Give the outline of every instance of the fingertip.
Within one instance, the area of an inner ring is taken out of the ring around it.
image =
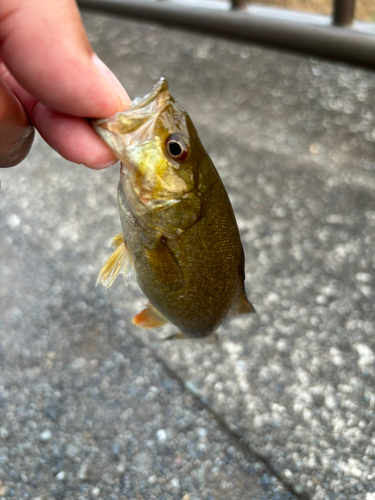
[[[104,164],[103,164],[96,162],[94,163],[96,164],[89,164],[81,163],[86,167],[95,170],[103,170],[111,167],[115,165],[119,161],[116,157],[114,160],[110,160],[110,161]]]
[[[129,108],[131,105],[131,100],[128,94],[118,79],[105,63],[100,59],[96,53],[93,53],[92,62],[109,84],[112,90],[116,95],[120,101],[120,107],[119,111]]]
[[[49,109],[39,102],[34,106],[33,119],[33,124],[47,143],[62,156],[69,161],[87,166],[92,169],[99,170],[107,168],[113,165],[118,161],[109,148],[100,138],[85,119],[56,112]]]

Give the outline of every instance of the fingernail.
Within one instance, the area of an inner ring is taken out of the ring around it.
[[[103,75],[109,83],[120,99],[125,109],[131,105],[131,101],[126,91],[118,79],[99,57],[94,53],[92,59],[94,64],[97,68]]]
[[[98,166],[98,170],[100,170],[108,168],[116,164],[119,161],[116,157],[116,159],[109,162],[105,164],[100,166],[99,168]]]
[[[93,170],[103,170],[107,168],[111,167],[117,163],[118,163],[119,160],[117,159],[113,159],[115,160],[112,160],[107,163],[99,165],[95,165],[83,163],[79,164],[82,165]]]

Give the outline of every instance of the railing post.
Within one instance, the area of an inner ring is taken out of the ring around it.
[[[353,23],[354,18],[355,0],[334,0],[333,24],[339,26],[347,26]]]
[[[247,4],[247,0],[231,0],[231,7],[233,10],[237,10],[246,8]]]

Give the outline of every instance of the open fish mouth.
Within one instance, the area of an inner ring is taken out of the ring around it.
[[[95,120],[91,122],[95,130],[109,146],[117,157],[121,160],[120,151],[131,145],[148,139],[148,129],[153,125],[156,118],[160,113],[170,98],[168,82],[162,77],[154,87],[152,92],[142,97],[138,97],[133,100],[131,107],[110,117],[105,119]]]
[[[155,103],[160,106],[165,104],[165,100],[163,102],[163,93],[167,92],[169,98],[169,86],[167,80],[162,77],[160,79],[154,87],[151,93],[147,94],[143,97],[139,97],[135,98],[132,102],[131,110],[136,111],[134,110],[142,109],[152,103]],[[155,110],[157,110],[157,106]]]

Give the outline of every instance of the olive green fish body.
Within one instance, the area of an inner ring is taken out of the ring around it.
[[[124,112],[125,118],[120,121],[117,114],[110,122],[101,119],[94,127],[122,161],[118,198],[126,251],[140,286],[152,305],[137,316],[143,316],[135,322],[143,327],[163,324],[163,317],[178,327],[185,336],[199,338],[211,335],[228,315],[249,313],[254,311],[247,299],[244,287],[244,254],[233,210],[224,186],[212,162],[204,148],[188,115],[170,95],[165,80],[161,80],[152,93],[141,100],[135,101],[133,118],[131,109]],[[114,267],[113,258],[110,265],[106,264],[103,269],[112,272]],[[105,283],[103,277],[97,281]]]

